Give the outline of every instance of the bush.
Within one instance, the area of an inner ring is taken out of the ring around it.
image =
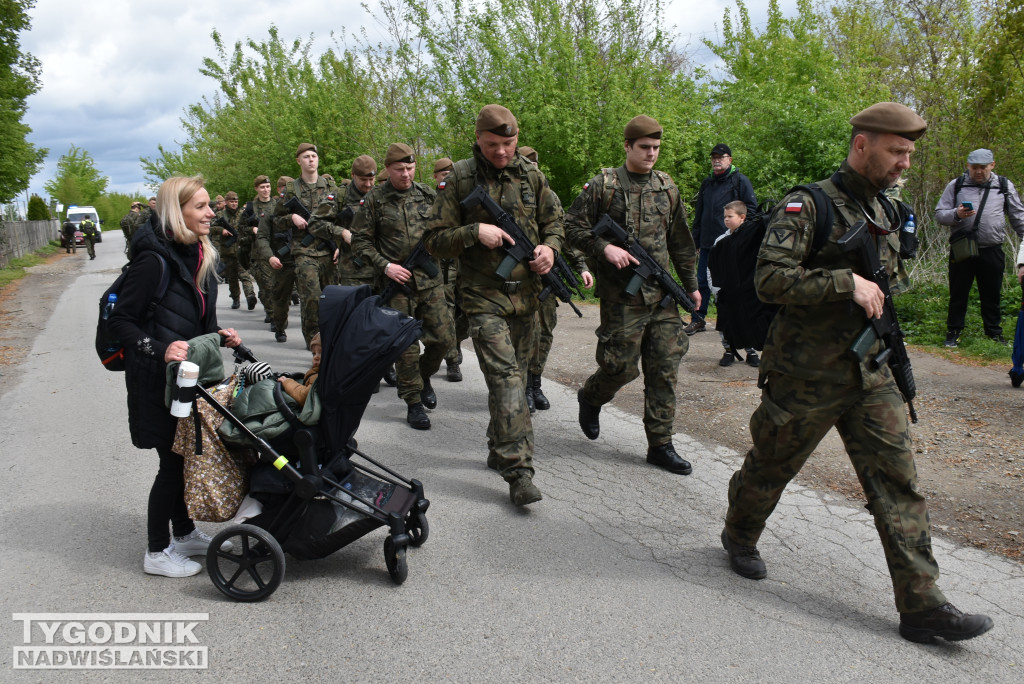
[[[27,211],[27,220],[31,221],[38,220],[48,220],[52,218],[44,200],[36,194],[33,194],[29,201]]]

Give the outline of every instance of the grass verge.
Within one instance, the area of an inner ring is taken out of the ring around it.
[[[0,291],[12,282],[21,279],[26,275],[25,269],[45,262],[47,258],[57,253],[60,245],[55,241],[51,241],[49,244],[37,250],[33,253],[25,256],[16,258],[11,260],[6,268],[0,269]]]

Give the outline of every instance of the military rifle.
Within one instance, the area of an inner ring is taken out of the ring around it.
[[[552,269],[559,275],[566,284],[576,292],[579,297],[584,298],[585,296],[582,290],[582,281],[559,252],[555,252],[555,261]]]
[[[307,221],[307,230],[300,243],[301,247],[308,247],[313,244],[315,236],[308,231],[308,223],[311,219],[311,215],[309,211],[294,194],[288,201],[283,204],[283,207],[290,211],[287,213],[297,214]],[[283,235],[285,239],[285,245],[278,250],[278,256],[281,257],[287,256],[291,251],[290,244],[293,238],[293,232],[291,229],[282,234],[276,235]]]
[[[916,393],[916,385],[890,289],[888,272],[880,262],[876,246],[866,222],[862,220],[858,222],[836,242],[842,252],[855,252],[861,263],[861,268],[867,272],[866,278],[876,284],[885,296],[881,318],[870,318],[868,324],[850,346],[850,351],[861,361],[865,361],[869,350],[876,340],[882,340],[885,348],[867,361],[871,370],[877,370],[884,364],[888,365],[898,388],[906,402],[912,422],[917,424],[918,420],[913,403]]]
[[[625,289],[626,295],[635,295],[643,282],[652,277],[666,294],[659,304],[666,309],[674,300],[695,319],[703,321],[703,317],[696,311],[697,307],[694,301],[682,288],[669,273],[654,260],[635,238],[630,236],[618,223],[605,213],[592,229],[592,233],[599,237],[609,232],[613,240],[617,243],[639,262],[633,268],[634,274]]]
[[[411,272],[417,266],[430,278],[436,277],[439,273],[438,267],[430,255],[421,239],[400,266]],[[387,305],[399,289],[407,295],[411,295],[411,291],[408,286],[388,278],[388,282],[381,295],[382,304]]]
[[[236,229],[232,227],[224,215],[219,215],[211,223],[211,225],[216,226],[228,231],[229,235],[225,238],[221,235],[221,247],[224,249],[232,247],[238,241],[238,234]]]
[[[477,185],[474,189],[460,204],[467,209],[480,205],[493,217],[495,224],[507,233],[514,241],[514,245],[503,244],[506,254],[495,273],[504,280],[508,280],[512,271],[518,263],[524,260],[530,261],[534,259],[535,246],[516,223],[513,218],[493,200],[482,185]],[[542,303],[553,292],[560,300],[568,304],[577,315],[582,318],[583,314],[572,302],[569,289],[553,268],[546,273],[540,276],[544,287],[537,297]]]

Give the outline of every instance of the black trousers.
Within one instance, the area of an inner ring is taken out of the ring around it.
[[[164,551],[170,544],[169,521],[175,536],[186,536],[194,530],[195,526],[188,514],[184,499],[183,457],[167,448],[158,448],[159,468],[149,495],[147,528],[148,532],[148,551],[153,552]]]
[[[1002,335],[1000,303],[1000,293],[1005,267],[1005,259],[1002,245],[979,247],[979,256],[957,263],[949,263],[949,300],[947,320],[948,330],[962,331],[965,326],[965,319],[969,295],[973,281],[977,281],[984,332],[987,336]]]

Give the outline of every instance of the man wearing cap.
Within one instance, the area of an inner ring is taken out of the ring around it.
[[[236,192],[230,190],[224,198],[226,206],[217,212],[216,218],[212,221],[210,236],[218,250],[224,269],[223,276],[227,282],[232,303],[231,308],[237,310],[240,306],[240,294],[243,289],[247,299],[248,310],[255,308],[257,300],[253,286],[253,278],[241,268],[238,257],[241,213],[238,209],[239,200]]]
[[[605,214],[631,233],[664,270],[674,265],[683,287],[699,306],[700,301],[695,270],[695,249],[678,188],[668,175],[653,168],[659,156],[663,129],[654,118],[643,115],[633,118],[624,129],[625,164],[617,168],[607,168],[586,183],[566,215],[566,230],[570,243],[592,261],[596,270],[596,295],[600,300],[601,312],[596,359],[599,367],[578,392],[580,426],[588,438],[597,439],[600,407],[611,401],[619,389],[638,377],[641,358],[643,363],[645,406],[643,421],[648,445],[647,462],[673,473],[688,475],[693,467],[674,450],[675,385],[680,361],[689,347],[677,306],[661,307],[666,294],[654,279],[648,279],[633,296],[625,292],[637,261],[621,246],[593,234],[592,229]]]
[[[525,383],[541,284],[540,276],[550,270],[564,239],[561,208],[544,175],[516,152],[518,125],[510,110],[493,103],[482,108],[476,121],[473,157],[456,163],[450,175],[442,181],[427,222],[424,241],[434,257],[459,259],[458,285],[477,357],[488,388],[490,421],[487,430],[488,466],[498,471],[508,483],[511,502],[521,507],[541,500],[542,494],[533,482],[533,431],[525,394]],[[492,222],[496,219],[480,205],[467,208],[460,204],[478,185],[483,187],[536,246],[532,259],[519,262],[506,280],[495,273],[506,255],[502,245],[511,244],[511,237]]]
[[[296,160],[301,170],[300,177],[288,182],[282,199],[275,205],[273,222],[274,232],[290,232],[289,253],[294,259],[294,283],[299,295],[302,331],[307,349],[315,333],[319,332],[319,298],[323,287],[331,281],[334,249],[327,240],[317,237],[307,230],[308,220],[285,205],[294,197],[300,202],[311,219],[322,201],[333,202],[338,193],[337,187],[318,174],[319,160],[316,146],[310,143],[302,143],[297,147]],[[287,325],[287,307],[278,307],[282,297],[290,296],[290,285],[280,278],[275,285],[274,312],[277,341],[284,342]]]
[[[696,201],[693,225],[693,240],[699,251],[697,270],[698,283],[702,301],[698,311],[700,319],[694,317],[684,331],[689,335],[706,330],[706,324],[703,319],[707,312],[711,297],[708,269],[708,263],[712,247],[719,236],[725,233],[724,216],[725,205],[732,201],[742,201],[747,207],[747,215],[754,216],[757,212],[757,202],[751,182],[744,174],[740,173],[732,163],[731,148],[721,142],[711,149],[711,161],[712,173],[701,182]]]
[[[388,180],[368,192],[352,222],[352,247],[355,254],[374,268],[382,282],[390,285],[392,295],[387,305],[423,322],[422,338],[408,347],[396,363],[397,394],[407,404],[407,421],[413,429],[426,430],[432,426],[424,408],[433,409],[437,406],[437,398],[429,380],[454,342],[453,324],[444,299],[441,276],[433,259],[433,275],[428,275],[421,264],[408,268],[403,265],[422,240],[425,216],[436,196],[432,187],[414,181],[416,166],[413,148],[403,143],[393,143],[388,147],[385,159]],[[420,342],[425,349],[420,356]]]
[[[291,231],[287,229],[280,230],[275,228],[274,221],[277,206],[281,201],[289,183],[293,181],[292,177],[280,176],[276,184],[277,195],[273,198],[274,202],[273,208],[260,222],[257,229],[256,246],[259,261],[266,264],[272,272],[270,294],[271,329],[275,334],[276,342],[285,342],[287,338],[284,328],[278,329],[277,325],[283,319],[286,329],[289,309],[295,284],[294,257],[290,250]]]
[[[263,258],[260,244],[258,240],[259,226],[273,216],[273,210],[277,199],[273,197],[269,176],[260,174],[254,180],[255,198],[246,204],[242,212],[244,228],[247,234],[249,245],[249,260],[251,271],[257,283],[259,300],[265,311],[264,323],[272,323],[273,300],[271,296],[274,270],[270,266],[267,258]]]
[[[755,279],[761,300],[782,305],[770,329],[760,370],[761,402],[749,421],[753,445],[728,486],[729,507],[721,537],[733,570],[744,577],[761,580],[768,573],[755,545],[786,486],[832,426],[839,432],[862,486],[881,541],[893,586],[903,638],[927,643],[937,636],[951,641],[973,638],[992,628],[992,620],[985,615],[964,615],[950,604],[935,583],[940,573],[932,552],[926,503],[919,491],[906,410],[887,364],[874,369],[870,362],[884,347],[878,339],[860,362],[848,349],[872,319],[881,317],[885,296],[876,283],[861,276],[861,261],[855,252],[841,250],[835,242],[859,221],[868,221],[880,261],[895,284],[899,268],[899,217],[883,210],[884,193],[910,165],[910,156],[928,124],[913,111],[897,103],[883,101],[853,116],[848,156],[834,176],[817,183],[831,200],[834,220],[828,241],[817,252],[812,249],[817,208],[810,192],[800,189],[787,196],[770,222],[758,256]]]
[[[332,240],[338,247],[337,271],[339,284],[349,286],[368,285],[375,289],[377,285],[376,271],[371,263],[355,254],[352,247],[352,237],[351,228],[354,216],[360,210],[364,197],[374,187],[377,168],[375,160],[370,155],[361,155],[353,161],[351,173],[351,182],[347,184],[343,198],[340,192],[333,201],[323,201],[318,205],[311,228],[312,233],[324,238]]]
[[[968,155],[966,173],[947,184],[935,209],[936,222],[950,227],[949,294],[945,347],[956,348],[964,328],[968,299],[973,282],[977,282],[985,336],[1005,346],[1001,322],[1000,296],[1005,264],[1003,245],[1006,238],[1005,224],[1007,219],[1018,236],[1024,237],[1024,207],[1012,182],[993,173],[995,163],[993,151],[986,149],[976,149]],[[976,248],[966,257],[963,250],[971,241]]]
[[[457,259],[441,259],[439,262],[442,274],[445,299],[449,313],[454,323],[455,341],[445,357],[446,367],[446,377],[449,382],[461,382],[463,378],[460,367],[462,362],[461,342],[468,338],[468,323],[459,303],[461,297],[456,293],[457,270]],[[433,175],[435,187],[439,185],[450,173],[453,167],[453,161],[445,156],[434,162]]]

